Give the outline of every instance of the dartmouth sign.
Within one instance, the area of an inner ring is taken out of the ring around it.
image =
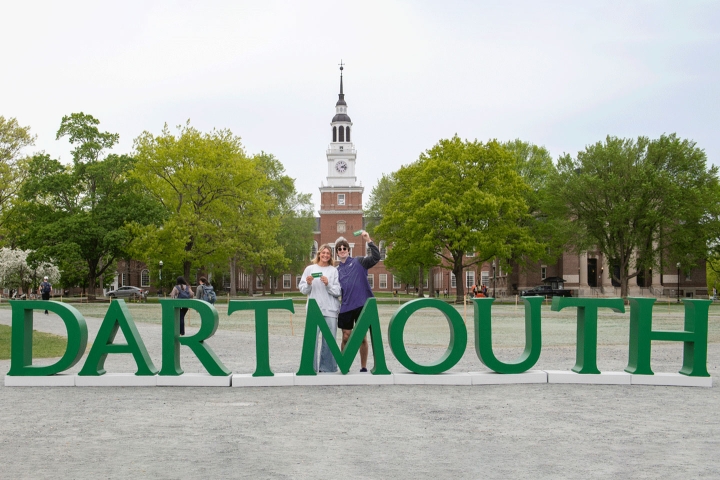
[[[525,317],[525,349],[514,361],[502,361],[495,355],[492,345],[492,298],[473,299],[475,355],[491,371],[448,373],[465,355],[469,331],[457,309],[440,300],[430,298],[411,301],[398,308],[389,322],[387,338],[391,353],[408,372],[392,372],[388,369],[377,307],[374,297],[368,300],[344,350],[340,349],[314,299],[309,299],[299,367],[297,373],[274,373],[271,369],[268,320],[270,310],[294,311],[292,300],[230,300],[227,315],[243,310],[254,312],[256,365],[253,373],[233,374],[206,342],[218,329],[219,313],[213,305],[197,299],[161,299],[161,366],[154,365],[124,300],[116,300],[111,303],[80,371],[75,375],[62,374],[81,360],[87,349],[88,331],[85,319],[79,311],[70,305],[49,301],[12,301],[11,365],[5,381],[7,386],[58,385],[206,385],[239,386],[439,383],[443,384],[520,383],[596,383],[713,386],[707,368],[708,317],[710,300],[684,299],[684,329],[679,331],[652,330],[652,315],[655,298],[629,298],[629,345],[627,366],[623,372],[600,372],[597,366],[597,326],[599,309],[625,313],[625,302],[619,298],[554,298],[551,309],[556,312],[568,308],[577,308],[577,340],[575,365],[568,371],[533,371],[540,356],[542,345],[541,297],[524,297]],[[412,359],[404,345],[404,329],[411,316],[420,310],[435,310],[438,319],[447,321],[450,333],[448,348],[434,363],[420,363]],[[32,344],[34,311],[47,309],[58,315],[67,329],[67,348],[61,359],[51,365],[33,365]],[[651,368],[652,341],[682,341],[684,350],[681,368],[677,374],[655,374]],[[313,363],[317,328],[327,341],[340,370],[337,374],[315,374]],[[347,374],[367,333],[372,344],[374,366],[370,374]],[[104,367],[108,355],[131,355],[137,367],[135,374],[107,374]],[[179,312],[181,308],[194,309],[200,316],[200,330],[193,335],[179,336]],[[205,374],[185,374],[180,363],[180,346],[188,347],[206,370]],[[127,343],[115,343],[117,332],[121,331]]]

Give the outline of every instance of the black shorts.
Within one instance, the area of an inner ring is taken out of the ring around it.
[[[338,327],[344,330],[352,330],[358,319],[362,311],[363,307],[358,308],[345,312],[339,314],[338,319]]]

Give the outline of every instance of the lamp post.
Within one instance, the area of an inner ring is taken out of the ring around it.
[[[680,274],[680,269],[681,265],[679,261],[676,266],[677,266],[677,303],[680,303],[680,292],[679,288]]]
[[[158,293],[159,296],[162,296],[163,292],[162,287],[162,278],[163,260],[159,261],[159,281],[160,285]]]

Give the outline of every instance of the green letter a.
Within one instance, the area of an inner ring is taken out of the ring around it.
[[[143,376],[154,376],[158,371],[154,365],[127,307],[123,299],[112,301],[102,323],[84,366],[78,374],[82,376],[97,376],[105,374],[104,363],[108,354],[127,353],[132,354],[138,368],[136,375]],[[113,344],[118,329],[121,329],[126,340],[127,344]]]

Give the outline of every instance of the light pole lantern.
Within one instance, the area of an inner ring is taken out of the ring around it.
[[[679,261],[676,266],[677,266],[677,303],[680,303],[680,292],[679,288],[680,276],[680,269],[681,265]]]
[[[163,262],[161,259],[159,262],[159,282],[160,284],[158,294],[160,296],[162,296],[163,292],[162,285],[162,276]]]

